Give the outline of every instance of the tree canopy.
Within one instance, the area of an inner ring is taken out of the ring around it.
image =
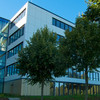
[[[41,84],[41,93],[43,96],[43,89],[45,83],[46,85],[46,82],[53,80],[54,76],[58,77],[59,76],[65,75],[65,73],[66,71],[64,66],[63,65],[62,58],[58,55],[60,55],[58,50],[57,45],[56,38],[57,38],[56,34],[53,34],[53,32],[49,31],[50,30],[46,27],[45,26],[42,30],[42,28],[37,30],[37,32],[33,34],[33,36],[28,42],[27,40],[27,45],[20,53],[19,51],[18,63],[17,68],[19,69],[19,73],[21,76],[25,76],[26,74],[28,82],[32,84],[39,83]],[[43,100],[43,98],[41,99]]]
[[[70,33],[68,30],[65,32],[65,36],[60,42],[60,51],[61,51],[60,53],[66,57],[67,68],[68,67],[75,67],[78,71],[82,71],[85,70],[85,75],[86,89],[86,93],[88,93],[88,71],[90,71],[94,70],[99,67],[100,67],[100,54],[99,56],[100,52],[100,27],[95,23],[90,22],[88,19],[84,18],[77,18],[76,22],[76,26]],[[87,98],[87,95],[86,96]]]
[[[88,0],[87,4],[88,2],[88,7],[85,13],[85,15],[89,20],[94,21],[100,21],[100,0]]]

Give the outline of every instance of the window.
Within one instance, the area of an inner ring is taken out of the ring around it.
[[[61,36],[57,34],[57,41],[59,41],[60,37]]]
[[[65,24],[61,22],[61,28],[64,29],[65,29],[64,25]]]
[[[52,18],[52,25],[53,25],[60,28],[65,30],[69,29],[70,33],[72,30],[72,26],[70,26],[66,24],[65,23],[58,20],[54,18]]]
[[[56,20],[53,18],[52,24],[55,25],[56,25]]]
[[[60,27],[60,23],[61,25],[60,21],[57,20],[57,27],[61,28]]]
[[[15,41],[19,38],[24,35],[24,26],[22,26],[22,27],[12,34],[9,38],[9,45]]]
[[[58,34],[57,35],[57,40],[55,41],[59,42],[59,39],[64,37]],[[54,32],[53,35],[55,34]]]
[[[67,30],[69,28],[67,24],[65,24],[65,30]]]
[[[19,72],[17,68],[16,70],[16,64],[18,63],[14,63],[6,67],[6,76],[10,76],[16,74],[20,73]]]
[[[14,49],[9,50],[7,54],[9,55],[7,56],[8,58],[13,56],[14,55],[18,53],[19,50],[20,52],[23,46],[23,43],[20,43],[20,44],[13,48]]]
[[[69,26],[69,30],[71,33],[72,29],[72,28],[73,27]]]

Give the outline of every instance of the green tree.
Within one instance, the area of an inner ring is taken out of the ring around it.
[[[28,82],[33,85],[36,83],[39,83],[41,86],[41,100],[43,100],[43,89],[45,84],[49,81],[53,80],[54,76],[56,76],[56,77],[64,75],[66,71],[64,66],[63,65],[62,60],[59,55],[58,50],[57,41],[56,43],[56,38],[57,36],[52,33],[54,32],[50,32],[47,27],[42,28],[44,29],[37,30],[37,32],[33,34],[33,37],[29,39],[31,40],[29,41],[27,41],[27,46],[20,52],[19,53],[18,63],[17,67],[19,70],[19,75],[24,76],[26,75],[27,77]]]
[[[89,20],[94,21],[100,21],[100,0],[88,0],[87,5],[88,3],[88,7],[85,13],[85,15]]]
[[[67,30],[65,33],[65,37],[61,40],[59,45],[60,51],[60,53],[66,57],[66,61],[67,67],[73,67],[77,69],[78,71],[82,71],[85,70],[85,81],[86,93],[85,100],[87,100],[88,96],[88,71],[96,70],[96,68],[100,67],[100,54],[99,56],[100,52],[100,29],[96,23],[93,23],[88,20],[85,18],[77,18],[76,23],[76,27],[70,32]]]

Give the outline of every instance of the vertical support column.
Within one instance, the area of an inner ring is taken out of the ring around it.
[[[58,93],[59,97],[60,95],[60,83],[59,81]]]
[[[96,96],[97,94],[97,84],[96,86]]]
[[[80,96],[81,94],[81,84],[79,85],[80,87]]]
[[[72,96],[73,94],[73,83],[71,84],[72,90]]]
[[[63,97],[65,94],[65,83],[63,83]]]
[[[69,94],[69,82],[67,86],[68,92],[68,96]]]
[[[91,94],[91,84],[90,86],[90,96]]]
[[[77,94],[77,88],[78,86],[77,85],[79,84],[76,84],[76,96]]]
[[[53,82],[53,96],[55,96],[55,82]]]
[[[93,86],[93,96],[94,94],[94,84]]]

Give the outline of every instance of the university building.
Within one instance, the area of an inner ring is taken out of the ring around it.
[[[69,31],[72,31],[72,28],[75,27],[74,23],[71,22],[49,11],[32,3],[33,2],[27,2],[12,18],[8,24],[1,30],[1,33],[4,33],[5,30],[7,34],[7,37],[5,41],[6,47],[5,54],[6,56],[4,62],[5,60],[5,67],[2,67],[2,69],[0,69],[0,76],[2,73],[2,77],[4,73],[4,75],[3,87],[2,89],[4,93],[7,93],[21,95],[39,95],[41,94],[41,90],[39,84],[34,85],[32,86],[30,85],[25,81],[26,77],[20,77],[18,74],[19,71],[15,68],[17,63],[18,54],[18,50],[19,51],[27,45],[26,39],[28,41],[37,30],[38,29],[42,28],[47,25],[48,28],[52,31],[56,32],[57,34],[57,42],[62,36],[63,38],[65,30],[69,29]],[[44,95],[61,95],[80,94],[84,94],[85,88],[85,73],[84,71],[78,72],[77,70],[73,70],[73,68],[69,68],[67,71],[67,75],[64,77],[55,78],[55,81],[53,81],[47,84],[44,88]],[[95,71],[93,72],[88,72],[89,86],[88,93],[91,94],[96,94],[100,93],[100,73]],[[3,42],[3,41],[4,40],[0,41]]]

